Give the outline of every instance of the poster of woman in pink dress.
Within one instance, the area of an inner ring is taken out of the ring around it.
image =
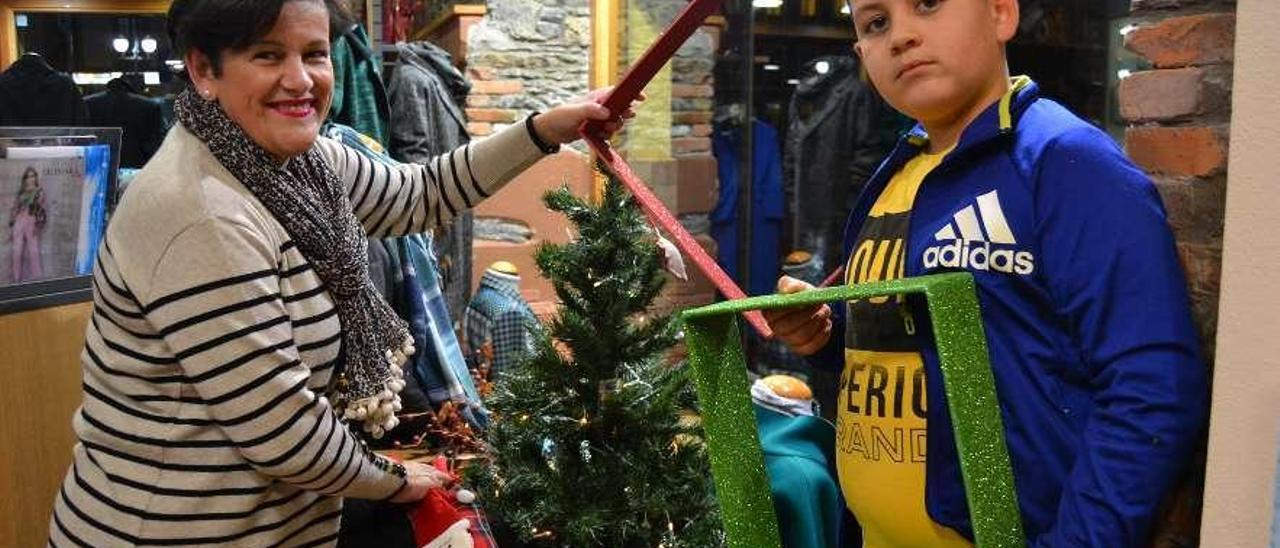
[[[21,282],[42,279],[44,275],[41,260],[41,235],[47,223],[47,209],[44,192],[39,183],[39,172],[33,167],[27,167],[22,176],[18,193],[11,208],[8,222],[10,226],[12,282]]]

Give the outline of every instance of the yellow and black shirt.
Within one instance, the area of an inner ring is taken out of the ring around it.
[[[915,327],[901,297],[882,297],[848,302],[845,360],[837,409],[837,470],[843,495],[863,528],[864,548],[924,547],[947,548],[972,546],[960,534],[931,520],[925,509],[926,411],[925,372],[915,337]],[[873,205],[846,265],[846,284],[892,280],[903,277],[910,214],[917,191],[926,177],[945,157],[948,151],[936,154],[922,154],[911,160],[895,175]]]

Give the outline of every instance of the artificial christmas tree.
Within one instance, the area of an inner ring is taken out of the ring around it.
[[[567,216],[575,225],[578,235],[567,245],[544,245],[537,254],[537,264],[553,284],[561,303],[558,316],[538,335],[534,353],[515,369],[501,373],[487,404],[495,418],[487,433],[492,452],[489,464],[478,468],[478,486],[487,510],[533,546],[714,547],[724,544],[706,453],[687,369],[665,363],[664,354],[676,343],[673,319],[644,314],[665,283],[657,234],[649,228],[633,200],[615,180],[607,182],[600,205],[591,205],[562,188],[543,197],[548,207]]]

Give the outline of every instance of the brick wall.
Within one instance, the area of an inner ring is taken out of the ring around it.
[[[1212,358],[1219,286],[1228,152],[1235,11],[1234,1],[1186,0],[1133,0],[1132,9],[1139,19],[1138,28],[1127,36],[1126,46],[1151,62],[1153,69],[1136,73],[1120,83],[1121,114],[1132,124],[1126,135],[1126,148],[1131,157],[1154,177],[1167,208],[1188,278],[1195,316],[1208,357]]]
[[[1120,83],[1120,112],[1131,125],[1126,132],[1126,149],[1130,156],[1153,177],[1163,198],[1188,280],[1193,312],[1200,334],[1208,367],[1212,368],[1221,270],[1225,192],[1227,179],[1235,16],[1234,0],[1133,0],[1131,5],[1138,27],[1126,37],[1126,46],[1149,61],[1152,69],[1135,73]],[[1173,548],[1198,545],[1204,481],[1204,456],[1201,452],[1187,477],[1167,501],[1153,532],[1152,546]]]

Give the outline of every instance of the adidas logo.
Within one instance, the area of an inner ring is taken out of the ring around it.
[[[1001,272],[1022,275],[1031,275],[1035,268],[1033,253],[1012,248],[1017,244],[1000,205],[997,190],[976,197],[977,207],[970,205],[954,214],[952,222],[934,234],[938,242],[950,242],[928,248],[924,251],[923,260],[925,268],[951,268]]]

